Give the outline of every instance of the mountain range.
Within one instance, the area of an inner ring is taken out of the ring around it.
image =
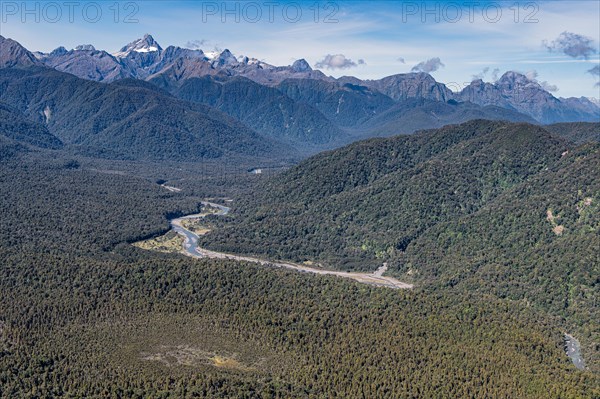
[[[303,58],[288,66],[274,66],[254,58],[233,55],[229,50],[207,51],[170,46],[164,49],[149,33],[111,54],[86,43],[71,50],[60,47],[49,53],[31,52],[15,41],[0,36],[0,77],[3,87],[0,100],[35,122],[41,123],[66,145],[82,146],[101,156],[149,159],[179,158],[191,160],[221,157],[226,154],[249,156],[303,156],[338,147],[363,138],[412,133],[416,131],[476,119],[502,120],[543,124],[557,122],[600,121],[600,107],[586,98],[557,99],[536,81],[516,72],[507,72],[495,83],[474,81],[460,92],[454,92],[427,73],[410,73],[393,75],[376,80],[363,80],[349,76],[336,79],[312,68]],[[208,128],[219,122],[215,132]],[[52,118],[44,117],[50,111]]]
[[[243,157],[270,158],[274,152],[283,156],[293,151],[283,144],[267,138],[250,129],[240,122],[211,107],[180,100],[147,83],[134,80],[122,80],[109,85],[80,79],[72,75],[45,68],[34,67],[25,69],[0,68],[0,113],[10,113],[13,123],[3,122],[0,134],[38,147],[53,148],[63,143],[78,153],[96,157],[142,160],[199,160]],[[13,131],[19,127],[19,135]]]
[[[299,59],[289,66],[274,66],[259,60],[245,56],[236,57],[227,49],[220,51],[207,51],[170,46],[164,49],[148,33],[142,38],[134,41],[112,54],[102,50],[97,50],[91,45],[82,45],[68,51],[62,46],[48,54],[36,53],[36,58],[44,64],[86,79],[109,82],[126,77],[141,79],[155,79],[165,74],[171,79],[178,80],[209,75],[244,76],[258,83],[275,86],[287,79],[308,79],[343,84],[348,83],[370,88],[386,95],[395,101],[413,98],[421,98],[439,101],[468,101],[481,105],[494,105],[512,109],[530,116],[542,123],[551,123],[565,121],[597,121],[599,113],[597,104],[586,98],[557,98],[543,88],[537,81],[517,72],[509,71],[494,83],[484,82],[480,79],[474,81],[457,93],[452,92],[445,84],[437,82],[430,74],[422,72],[392,75],[378,80],[363,80],[353,77],[332,78],[313,68],[303,59]]]

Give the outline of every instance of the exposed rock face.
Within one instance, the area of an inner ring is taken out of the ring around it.
[[[578,97],[580,98],[572,97],[567,98],[559,98],[560,102],[566,105],[572,110],[584,114],[589,113],[598,115],[600,104],[597,99],[592,99],[585,97]],[[590,121],[593,122],[600,122],[600,118],[595,118],[597,119]]]
[[[113,56],[105,51],[89,50],[88,47],[78,46],[78,49],[67,51],[62,46],[51,53],[43,56],[40,59],[44,64],[60,71],[69,73],[85,79],[104,82],[110,82],[132,76],[129,70]]]
[[[111,54],[104,51],[98,51],[91,45],[81,45],[70,51],[61,46],[49,54],[38,53],[36,57],[46,65],[61,71],[70,73],[82,78],[98,81],[109,82],[125,78],[131,78],[158,81],[162,80],[159,75],[164,74],[166,78],[180,80],[195,77],[220,75],[229,76],[243,76],[262,84],[276,85],[288,78],[301,78],[325,80],[332,80],[319,71],[314,71],[304,59],[296,61],[292,66],[276,67],[253,58],[242,56],[238,59],[230,50],[206,52],[173,46],[163,49],[151,35],[147,34],[142,38],[138,39],[121,48],[118,52]]]
[[[157,43],[151,35],[147,34],[142,38],[136,40],[121,48],[119,52],[112,54],[116,57],[120,58],[124,58],[128,56],[132,53],[160,53],[162,50],[161,46]]]
[[[49,55],[54,57],[58,57],[64,55],[68,53],[68,51],[64,46],[60,46],[51,52]],[[46,54],[40,53],[43,56],[41,57],[47,56]]]
[[[227,49],[224,50],[224,51],[220,53],[218,57],[216,58],[215,62],[217,67],[223,67],[234,66],[238,64],[238,62],[235,56]]]
[[[516,110],[531,116],[541,123],[550,123],[575,120],[582,121],[600,121],[600,109],[586,98],[580,98],[558,99],[548,92],[537,82],[520,73],[508,71],[495,83],[485,83],[480,80],[473,81],[469,86],[462,90],[458,97],[461,101],[469,101],[481,105],[495,105]]]
[[[292,70],[296,72],[304,72],[312,70],[312,69],[306,60],[302,59],[295,61],[292,65]]]
[[[23,47],[17,42],[11,39],[4,38],[3,36],[0,36],[0,68],[20,66],[42,65],[33,54]]]
[[[379,91],[387,95],[396,101],[414,98],[420,98],[439,101],[446,101],[453,98],[452,92],[443,84],[436,82],[432,76],[426,73],[421,72],[419,73],[412,73],[392,75],[378,80],[368,80],[362,81],[362,84]]]
[[[496,104],[500,106],[514,108],[509,101],[494,84],[479,79],[472,82],[462,90],[459,96],[463,101],[468,101],[482,105],[492,104]]]
[[[106,82],[129,78],[146,80],[166,89],[189,78],[210,76],[219,77],[244,77],[262,85],[282,88],[282,82],[292,80],[303,86],[295,88],[285,84],[285,90],[290,96],[299,95],[298,100],[317,108],[335,120],[342,119],[345,124],[353,125],[368,116],[382,111],[382,105],[389,106],[384,98],[381,103],[374,100],[373,95],[381,95],[394,101],[421,100],[468,102],[482,106],[495,106],[527,115],[542,123],[550,123],[570,121],[600,121],[600,107],[588,98],[557,98],[543,88],[538,81],[516,72],[508,71],[494,84],[475,80],[459,93],[454,93],[445,85],[436,81],[432,76],[424,72],[393,75],[376,80],[362,80],[349,75],[336,79],[310,67],[306,60],[300,59],[289,66],[274,66],[254,58],[244,56],[236,57],[230,50],[204,52],[198,49],[189,49],[173,46],[163,49],[151,35],[147,34],[112,54],[96,49],[90,44],[81,45],[72,50],[60,47],[48,54],[40,53],[31,53],[14,41],[1,37],[0,56],[0,67],[44,65],[85,79]],[[333,88],[326,84],[313,86],[305,81],[336,84]],[[362,90],[366,87],[374,94],[366,97]],[[343,112],[358,112],[353,117]]]

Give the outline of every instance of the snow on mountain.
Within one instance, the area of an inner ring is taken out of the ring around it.
[[[112,55],[118,58],[123,58],[127,57],[130,53],[134,52],[141,53],[161,52],[163,50],[158,43],[154,39],[150,34],[145,34],[144,37],[128,44]]]
[[[204,53],[207,59],[212,60],[216,58],[220,55],[220,52],[215,50],[211,51],[204,52]]]
[[[166,87],[172,82],[179,82],[193,77],[216,76],[241,76],[263,85],[274,87],[288,79],[321,81],[366,87],[379,92],[396,101],[411,99],[470,102],[483,106],[491,105],[514,110],[530,116],[543,123],[550,123],[566,121],[594,121],[599,119],[600,107],[598,99],[576,98],[556,98],[534,78],[517,72],[509,71],[494,83],[486,83],[481,80],[475,80],[460,92],[455,93],[426,73],[397,74],[376,80],[363,80],[353,77],[332,78],[313,68],[303,59],[298,59],[292,65],[274,66],[247,56],[235,56],[229,49],[208,51],[171,46],[163,50],[151,35],[147,34],[128,44],[112,55],[102,50],[96,50],[92,44],[81,45],[70,51],[61,46],[48,54],[29,52],[14,41],[0,37],[3,43],[0,53],[0,66],[41,64],[90,80],[109,82],[125,78],[150,80]]]
[[[598,98],[591,97],[587,97],[587,100],[594,104],[598,107],[600,107],[600,99]]]

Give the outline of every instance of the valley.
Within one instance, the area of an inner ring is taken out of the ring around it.
[[[509,298],[501,296],[502,287],[477,285],[471,280],[453,280],[454,286],[421,278],[426,268],[409,266],[418,273],[401,273],[406,258],[379,251],[376,234],[353,264],[354,270],[325,270],[302,264],[309,258],[332,267],[338,264],[318,259],[315,242],[303,242],[291,252],[267,253],[273,239],[281,241],[278,229],[256,239],[244,226],[251,212],[261,212],[262,224],[252,224],[254,231],[273,228],[270,219],[293,214],[286,210],[300,200],[323,198],[306,216],[319,218],[318,227],[328,220],[322,212],[345,212],[348,200],[325,203],[341,191],[358,189],[362,199],[366,184],[402,189],[400,182],[384,183],[398,174],[409,185],[413,169],[423,173],[423,163],[432,163],[459,182],[460,175],[447,166],[462,158],[467,168],[473,163],[465,154],[486,154],[485,147],[504,148],[499,131],[511,141],[523,140],[516,155],[504,151],[502,167],[481,168],[480,180],[492,174],[503,191],[482,183],[489,204],[478,205],[466,216],[452,211],[446,223],[460,223],[464,217],[482,217],[495,199],[526,187],[548,189],[548,181],[562,181],[588,188],[575,203],[574,214],[562,207],[541,202],[540,227],[556,239],[580,242],[575,253],[562,246],[557,256],[569,256],[573,265],[582,254],[592,261],[595,236],[585,233],[596,226],[596,194],[592,193],[597,147],[591,143],[578,148],[535,127],[480,121],[410,136],[361,142],[332,153],[319,155],[270,177],[246,172],[222,174],[223,166],[147,162],[76,157],[63,150],[18,148],[3,159],[0,175],[3,217],[0,223],[0,290],[4,293],[0,302],[0,396],[12,397],[35,388],[54,396],[85,396],[159,394],[180,386],[200,396],[243,397],[244,392],[270,391],[276,398],[354,396],[358,388],[372,397],[394,397],[396,393],[442,398],[447,392],[458,398],[489,391],[491,396],[543,397],[550,388],[557,398],[569,395],[590,398],[596,396],[596,386],[593,311],[585,296],[594,294],[584,275],[572,274],[573,290],[567,300],[576,302],[578,313],[564,313],[566,321],[539,306],[535,283],[527,286],[529,306],[514,290]],[[564,351],[564,330],[579,338],[586,369],[578,371]],[[200,213],[203,223],[181,224],[195,257],[181,255],[184,238],[171,229]],[[545,215],[549,207],[565,228],[563,236],[555,236]],[[427,245],[431,237],[438,246],[436,225],[419,231],[418,245]],[[226,231],[239,243],[233,251],[218,248],[217,243]],[[131,246],[166,234],[167,238],[150,248]],[[382,212],[386,209],[358,202],[354,209]],[[531,167],[520,163],[516,176],[510,159],[531,159]],[[365,381],[347,385],[345,374],[350,371]],[[409,242],[403,256],[418,259],[420,255]],[[342,186],[332,176],[353,170]],[[537,179],[542,161],[552,177]],[[470,382],[456,385],[453,377],[464,373]],[[347,229],[355,228],[363,215],[348,219]],[[289,235],[300,224],[281,221]],[[232,202],[204,202],[203,198],[234,198]],[[320,240],[321,254],[328,254],[330,241]],[[46,375],[46,388],[40,388],[36,375]],[[492,215],[510,215],[512,211],[491,209]],[[487,265],[488,281],[499,281]],[[370,228],[373,233],[388,226],[381,223]],[[90,370],[100,370],[92,380],[86,378]],[[278,198],[271,203],[257,192]],[[562,198],[560,186],[550,197]],[[301,183],[311,178],[313,191]],[[299,261],[287,261],[296,250]],[[252,238],[253,247],[238,237]],[[558,301],[563,300],[557,290],[552,292]],[[439,378],[439,385],[430,384],[431,378]],[[380,237],[399,237],[387,232]]]
[[[207,215],[203,213],[202,214],[190,215],[174,219],[170,221],[173,230],[184,237],[185,241],[182,243],[183,253],[188,256],[199,258],[227,259],[255,263],[270,267],[284,268],[294,270],[300,272],[311,273],[321,275],[330,275],[355,280],[362,283],[378,286],[399,289],[408,289],[413,288],[413,284],[408,284],[391,277],[384,277],[383,274],[387,269],[386,265],[382,266],[373,273],[352,273],[330,270],[313,268],[309,266],[262,259],[257,258],[212,251],[198,247],[199,235],[204,235],[185,227],[183,222],[187,220],[201,220]],[[230,208],[228,207],[208,202],[201,203],[206,207],[211,207],[219,210],[216,215],[223,216],[229,214]],[[207,229],[204,233],[205,235],[209,230]]]
[[[124,28],[116,23],[97,23],[92,36],[83,25],[3,25],[2,35],[29,31],[17,39],[0,36],[0,398],[22,398],[457,399],[600,399],[600,103],[589,88],[597,79],[595,39],[567,31],[532,45],[557,27],[546,23],[511,26],[509,35],[480,24],[452,25],[460,40],[435,26],[402,25],[408,29],[397,37],[399,14],[390,8],[363,24],[373,7],[390,7],[391,1],[362,8],[361,2],[342,4],[339,24],[307,22],[263,25],[208,23],[198,29],[198,10],[193,2],[171,2],[155,17]],[[119,44],[115,52],[72,42],[95,36],[98,46]],[[172,44],[164,47],[144,29],[158,29]],[[494,48],[493,63],[470,49]],[[141,13],[162,5],[158,1],[142,4]],[[426,45],[428,35],[439,35],[434,49]],[[393,29],[384,27],[390,15],[397,17]],[[495,46],[513,34],[520,40]],[[227,39],[240,49],[222,47]],[[581,28],[597,27],[597,21],[587,22]],[[469,82],[457,87],[449,78]],[[43,38],[33,33],[44,26]]]

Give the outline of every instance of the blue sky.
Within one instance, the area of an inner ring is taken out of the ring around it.
[[[449,84],[451,88],[461,88],[477,76],[492,82],[495,75],[511,70],[527,73],[561,97],[580,96],[600,97],[599,77],[588,71],[600,64],[600,1],[427,1],[392,1],[376,2],[354,1],[228,1],[55,1],[25,2],[0,0],[0,34],[15,39],[31,50],[49,51],[61,45],[69,48],[89,43],[112,52],[146,33],[151,33],[164,48],[169,44],[184,46],[193,41],[204,50],[229,48],[236,55],[248,55],[276,65],[287,65],[300,58],[305,58],[312,66],[321,65],[324,72],[333,76],[352,75],[362,78],[378,78],[392,74],[409,72],[420,63],[439,81]],[[346,68],[326,68],[327,64]]]

